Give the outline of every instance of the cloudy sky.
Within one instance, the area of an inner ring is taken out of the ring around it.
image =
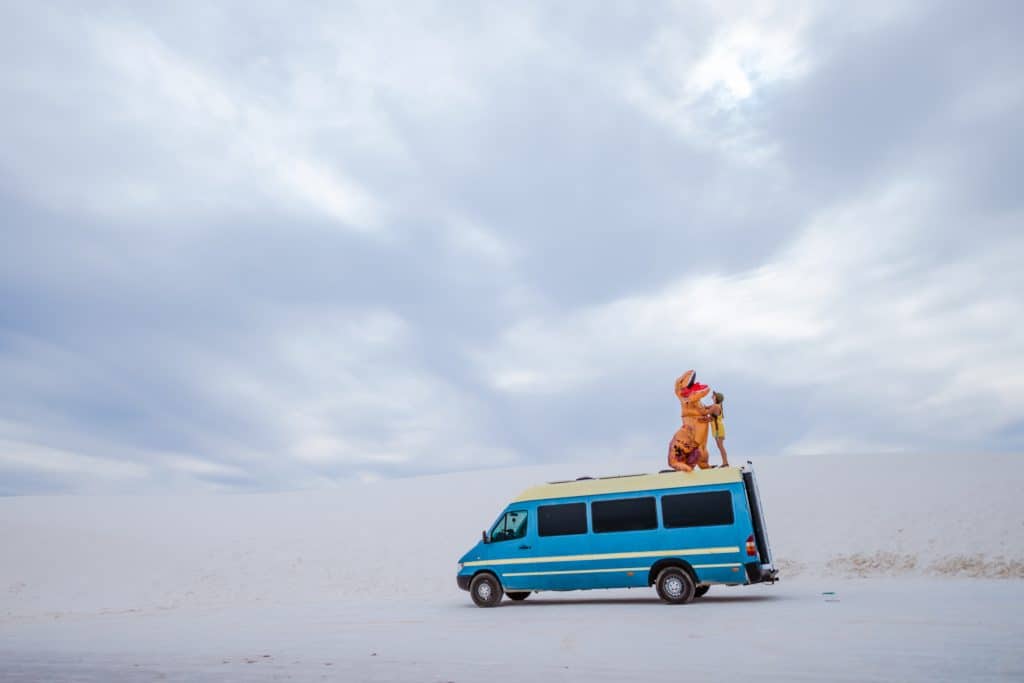
[[[1024,50],[1019,37],[1024,13],[1015,2],[685,3],[281,3],[3,3],[0,24],[0,494],[292,489],[343,481],[518,464],[648,457],[657,470],[680,419],[673,380],[688,367],[725,395],[731,457],[819,453],[956,452],[976,467],[987,453],[1024,451]]]

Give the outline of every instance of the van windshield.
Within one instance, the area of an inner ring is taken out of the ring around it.
[[[527,511],[522,510],[518,511],[510,511],[505,514],[492,529],[490,537],[491,542],[498,542],[508,540],[521,538],[525,535],[527,528]]]

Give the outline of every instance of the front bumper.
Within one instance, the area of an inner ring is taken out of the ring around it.
[[[458,586],[460,589],[468,591],[470,587],[472,576],[468,575],[458,574],[456,578]]]

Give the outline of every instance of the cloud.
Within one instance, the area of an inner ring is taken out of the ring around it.
[[[121,482],[142,479],[147,473],[146,468],[136,463],[120,461],[94,456],[89,456],[23,442],[4,440],[0,442],[0,470],[23,469],[42,471],[59,479],[92,478]]]
[[[239,8],[6,6],[0,16],[0,326],[0,492],[269,489],[523,462],[626,456],[660,459],[679,414],[670,383],[687,366],[726,391],[732,448],[754,454],[846,449],[1020,450],[1024,414],[1019,303],[1022,202],[1015,182],[1024,139],[1018,7],[1011,4],[945,8],[911,1],[872,6],[655,2],[602,8],[524,4],[468,8],[430,2],[396,10],[363,1],[311,6],[299,13],[258,1]]]
[[[804,33],[813,19],[812,6],[799,3],[761,3],[752,9],[747,6],[711,5],[711,17],[701,17],[708,26],[702,26],[692,16],[680,16],[677,21],[662,24],[638,61],[619,74],[628,103],[691,144],[717,149],[744,163],[763,163],[772,153],[771,146],[758,138],[745,104],[777,82],[802,78],[814,65],[804,43]],[[707,32],[706,38],[693,28],[696,23]]]
[[[58,416],[48,428],[27,430],[15,422],[0,424],[0,438],[20,433],[27,455],[5,442],[12,451],[3,461],[6,470],[27,473],[77,474],[79,490],[122,490],[107,480],[117,473],[133,475],[119,483],[134,490],[187,486],[189,477],[217,488],[226,481],[235,487],[300,486],[337,477],[429,472],[508,464],[518,459],[516,452],[488,433],[489,419],[460,388],[415,364],[416,334],[403,319],[386,311],[303,312],[295,310],[263,322],[264,329],[251,328],[226,343],[234,348],[175,349],[169,345],[156,351],[169,374],[189,373],[191,400],[173,407],[168,395],[148,396],[148,392],[162,383],[150,368],[135,378],[114,375],[111,367],[86,370],[96,356],[93,350],[64,351],[61,366],[33,369],[38,382],[49,382],[46,402],[34,409],[54,411]],[[118,406],[135,399],[131,418],[119,425],[104,414],[103,405]],[[80,399],[90,402],[90,414],[70,422],[59,414]],[[9,369],[27,371],[26,358],[41,359],[39,351],[29,345],[21,358],[9,358]],[[118,442],[108,448],[99,434],[114,427],[120,433]],[[75,454],[43,444],[66,443],[78,450]],[[12,374],[11,378],[24,386],[28,380]]]
[[[875,441],[868,439],[860,439],[845,437],[827,436],[823,438],[817,438],[811,434],[787,445],[781,452],[786,455],[836,455],[851,456],[887,454],[896,455],[906,452],[906,448],[884,441]]]
[[[37,202],[61,210],[91,213],[104,219],[137,220],[155,214],[192,221],[221,213],[226,207],[240,213],[256,205],[329,219],[344,228],[368,233],[382,228],[384,208],[373,192],[340,164],[327,162],[315,152],[315,129],[303,129],[307,112],[252,91],[244,82],[227,80],[210,67],[160,37],[145,24],[122,18],[82,18],[72,13],[51,13],[49,19],[71,46],[68,57],[78,62],[79,80],[67,88],[62,63],[36,50],[36,78],[60,85],[45,93],[42,104],[35,84],[22,78],[8,79],[13,89],[45,109],[59,108],[74,111],[76,126],[60,126],[47,117],[31,117],[31,107],[22,115],[9,115],[21,138],[0,163],[18,182],[14,185]],[[46,139],[42,150],[29,141]]]
[[[942,426],[961,419],[983,431],[996,430],[1017,418],[1024,401],[1024,338],[1004,322],[1023,313],[1018,295],[1024,283],[1011,255],[1024,253],[1020,234],[977,229],[996,236],[966,254],[923,263],[916,249],[944,219],[921,208],[938,205],[937,188],[895,186],[876,196],[816,216],[795,241],[759,267],[744,272],[686,275],[658,290],[587,308],[563,319],[531,319],[509,327],[496,347],[478,357],[479,366],[494,388],[520,395],[587,392],[619,373],[654,361],[677,369],[708,367],[783,388],[796,395],[809,390],[827,394],[880,421],[898,413],[900,424],[913,427],[920,443],[967,446],[973,435],[946,433]]]
[[[449,222],[447,228],[448,239],[453,249],[467,255],[472,258],[479,258],[497,267],[506,268],[511,266],[517,257],[517,251],[514,246],[491,230],[463,216],[455,216]]]

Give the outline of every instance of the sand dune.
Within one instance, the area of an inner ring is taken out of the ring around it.
[[[271,494],[161,497],[33,497],[0,499],[0,616],[23,618],[47,614],[109,612],[422,594],[459,594],[454,583],[455,560],[492,521],[506,501],[531,483],[568,477],[656,470],[660,463],[627,461],[490,470],[362,484],[348,483],[331,490]],[[1024,577],[1024,518],[1017,503],[1024,468],[1019,458],[999,456],[976,459],[973,468],[946,456],[766,457],[756,460],[770,533],[782,577],[917,576]]]
[[[493,610],[479,610],[455,584],[456,560],[515,493],[536,482],[590,475],[652,471],[661,463],[628,461],[484,471],[341,486],[332,490],[261,495],[14,498],[0,500],[0,677],[7,681],[73,680],[92,681],[350,680],[355,681],[624,681],[724,680],[755,674],[761,681],[1021,680],[1024,664],[1019,645],[1024,619],[1012,606],[1024,599],[1022,575],[1024,523],[1016,501],[1021,461],[1008,457],[986,458],[970,469],[949,457],[765,458],[756,461],[772,543],[783,573],[781,584],[717,588],[688,606],[664,606],[651,589],[540,594]]]

